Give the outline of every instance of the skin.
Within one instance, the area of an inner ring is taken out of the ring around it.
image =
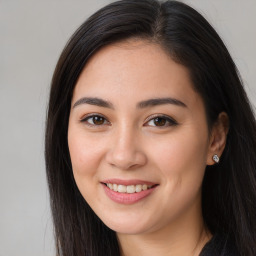
[[[211,237],[203,223],[201,208],[201,187],[206,165],[214,164],[212,157],[215,153],[221,156],[225,146],[227,130],[227,117],[225,113],[221,113],[210,134],[207,126],[205,108],[201,96],[194,91],[189,75],[189,71],[183,66],[176,63],[156,44],[142,40],[129,40],[104,47],[91,58],[80,75],[74,90],[71,107],[68,131],[68,142],[75,181],[82,195],[94,211],[107,226],[116,231],[123,255],[198,255],[204,245]],[[147,197],[133,204],[125,205],[114,202],[107,196],[101,183],[104,180],[113,178],[125,180],[136,179],[153,182],[159,186]],[[150,99],[170,97],[181,102],[186,106],[172,104],[149,105],[139,109],[138,103]],[[98,106],[91,102],[79,101],[82,97],[89,97],[103,99],[111,106]],[[92,118],[87,117],[93,114],[103,117],[98,123]],[[162,117],[159,121],[153,118],[163,115],[176,121],[170,122]]]

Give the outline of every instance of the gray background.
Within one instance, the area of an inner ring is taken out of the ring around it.
[[[0,138],[0,153],[1,165],[0,188],[0,256],[43,256],[54,255],[54,242],[52,234],[52,226],[49,208],[49,201],[44,168],[43,144],[45,117],[50,80],[58,57],[67,40],[74,31],[86,18],[100,7],[112,1],[102,0],[53,0],[49,1],[29,0],[0,0]],[[188,0],[183,2],[190,4],[207,17],[221,35],[229,49],[243,77],[246,89],[252,102],[256,106],[256,66],[255,62],[256,58],[256,0]]]

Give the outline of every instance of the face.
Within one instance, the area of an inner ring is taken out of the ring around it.
[[[105,47],[96,53],[87,64],[81,74],[75,87],[72,100],[68,131],[68,142],[75,181],[82,195],[93,210],[106,225],[119,233],[134,234],[153,232],[168,227],[172,227],[188,218],[192,221],[201,214],[201,186],[209,152],[209,136],[204,105],[200,95],[195,92],[191,83],[188,70],[184,67],[174,62],[158,45],[144,41],[130,40]]]

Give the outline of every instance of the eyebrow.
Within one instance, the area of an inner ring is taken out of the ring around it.
[[[186,104],[179,100],[174,98],[152,98],[154,99],[150,99],[143,101],[139,102],[136,107],[142,109],[140,108],[145,108],[155,106],[168,104],[172,104],[177,106],[186,107],[187,107]],[[114,108],[113,104],[105,100],[95,97],[83,97],[74,103],[73,108],[83,104],[95,105],[96,106],[103,107],[107,108],[114,109]]]
[[[155,106],[167,104],[172,104],[177,106],[186,107],[187,107],[186,104],[179,100],[174,98],[153,98],[155,99],[151,99],[140,102],[137,105],[138,108],[143,108]]]
[[[93,97],[84,97],[75,102],[74,106],[73,104],[73,108],[74,108],[79,105],[84,104],[94,105],[102,107],[114,109],[113,105],[109,102],[105,100],[99,98]]]

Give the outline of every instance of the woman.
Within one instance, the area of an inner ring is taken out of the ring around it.
[[[255,255],[256,229],[256,180],[256,126],[255,119],[234,63],[219,36],[204,18],[189,6],[176,1],[159,2],[154,0],[125,0],[113,3],[95,13],[76,31],[62,52],[53,77],[48,111],[46,135],[46,164],[56,239],[57,255],[228,255]]]

